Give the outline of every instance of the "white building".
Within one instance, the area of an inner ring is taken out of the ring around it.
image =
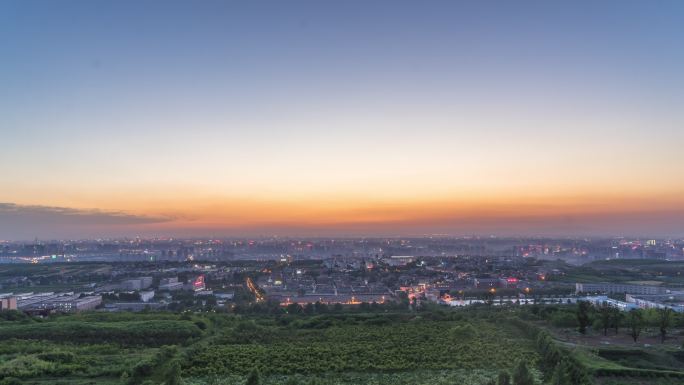
[[[150,290],[146,291],[142,291],[139,293],[141,301],[144,302],[148,302],[153,299],[155,295],[155,291],[153,290]]]

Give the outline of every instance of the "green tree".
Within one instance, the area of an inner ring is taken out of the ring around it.
[[[658,314],[658,320],[659,328],[661,339],[661,343],[665,342],[667,332],[667,328],[669,328],[672,321],[672,310],[669,308],[661,308],[657,310]]]
[[[516,367],[513,373],[513,385],[534,385],[534,379],[525,362],[521,360]]]
[[[497,385],[510,385],[511,383],[511,379],[509,373],[506,371],[500,371],[498,375],[497,381]]]
[[[123,371],[120,377],[121,384],[127,385],[130,381],[130,376],[128,372],[127,371]]]
[[[22,381],[17,378],[13,377],[7,377],[1,380],[0,381],[0,385],[22,385],[23,383]]]
[[[287,311],[287,313],[292,314],[300,314],[304,311],[303,310],[302,306],[296,303],[291,303],[286,307]]]
[[[175,359],[170,365],[168,370],[166,372],[164,377],[165,381],[164,382],[165,385],[180,385],[181,381],[181,368],[179,362]]]
[[[579,301],[577,311],[578,331],[582,334],[586,334],[587,327],[589,324],[590,319],[589,318],[589,312],[591,305],[588,301]]]
[[[635,343],[636,343],[641,333],[643,326],[643,315],[641,309],[630,310],[628,317],[628,323],[630,330],[630,335]]]
[[[258,369],[254,368],[255,369],[252,369],[247,378],[245,385],[261,385],[262,383],[261,377],[260,373]]]
[[[611,325],[612,311],[612,307],[603,304],[599,310],[599,313],[601,326],[604,332],[604,336],[607,336],[607,332],[609,328]]]
[[[567,368],[566,363],[562,362],[557,364],[555,368],[551,378],[550,385],[572,385],[572,384],[567,372]]]
[[[304,306],[303,310],[304,314],[310,315],[315,314],[315,308],[314,304],[310,303],[308,303]]]
[[[616,336],[619,332],[619,329],[623,316],[622,312],[617,308],[611,308],[611,313],[610,311],[611,317],[610,322],[612,327],[614,328]]]

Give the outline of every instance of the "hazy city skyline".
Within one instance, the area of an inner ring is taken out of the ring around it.
[[[386,2],[283,2],[27,1],[0,3],[0,144],[0,239],[15,239],[153,235],[404,235],[433,234],[684,236],[684,6],[684,2],[586,1],[563,4],[540,2]]]

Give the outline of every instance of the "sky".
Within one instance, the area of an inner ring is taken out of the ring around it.
[[[684,2],[678,1],[284,1],[72,1],[0,0],[0,239],[69,238],[120,236],[314,236],[401,235],[684,236]]]

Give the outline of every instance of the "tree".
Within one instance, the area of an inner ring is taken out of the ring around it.
[[[630,335],[633,339],[636,344],[638,338],[639,337],[643,327],[643,317],[641,309],[630,310],[628,317],[628,323],[630,330]]]
[[[622,321],[623,315],[618,308],[611,308],[611,318],[610,322],[612,327],[614,328],[616,336],[619,332],[619,329],[621,321]]]
[[[255,369],[252,369],[247,378],[245,385],[260,385],[262,384],[260,372],[259,373],[258,369],[254,368]]]
[[[509,373],[506,371],[502,371],[498,373],[497,385],[510,385],[511,383],[511,381]]]
[[[664,343],[666,338],[667,330],[671,323],[672,319],[672,310],[669,308],[661,308],[657,310],[658,314],[658,321],[661,338],[661,343]]]
[[[23,383],[22,381],[17,378],[13,377],[6,377],[0,381],[0,385],[22,385]]]
[[[484,299],[486,304],[491,306],[492,304],[493,306],[494,293],[490,291],[488,291],[484,293],[483,298]]]
[[[128,372],[126,371],[122,372],[122,373],[120,377],[120,380],[122,384],[126,385],[128,384],[130,380],[130,376]]]
[[[308,303],[304,306],[303,310],[304,314],[311,315],[315,313],[315,308],[313,304],[312,303]]]
[[[534,385],[534,379],[532,375],[524,361],[520,361],[516,367],[513,374],[513,385]]]
[[[181,368],[179,362],[175,359],[171,364],[168,370],[165,375],[165,379],[164,384],[167,385],[180,385],[181,381]]]
[[[607,331],[608,329],[611,325],[612,309],[611,307],[604,304],[600,309],[599,312],[601,324],[601,326],[604,332],[604,336],[607,336]]]
[[[587,301],[579,301],[577,311],[578,331],[582,334],[586,334],[587,327],[589,324],[589,311],[591,304]]]
[[[300,314],[304,311],[303,310],[302,306],[297,303],[291,303],[286,307],[287,311],[287,313],[292,314]]]
[[[327,313],[329,310],[328,305],[319,301],[318,301],[314,304],[315,308],[315,311],[318,313]]]
[[[571,381],[569,377],[566,369],[567,369],[565,362],[561,362],[556,365],[553,373],[551,378],[550,385],[571,385]]]

